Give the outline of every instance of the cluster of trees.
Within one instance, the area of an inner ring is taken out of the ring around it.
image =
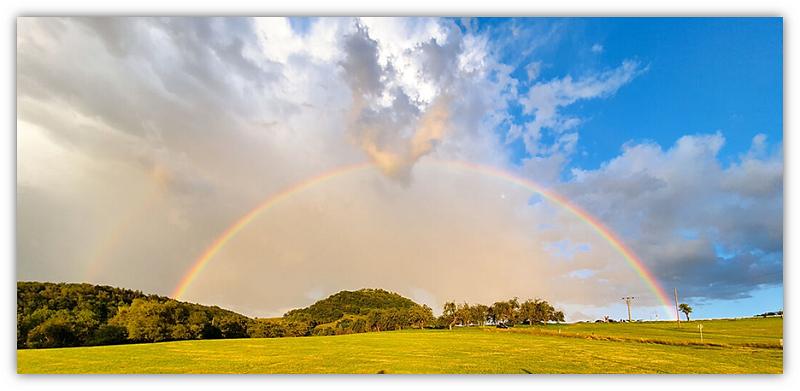
[[[407,328],[422,328],[432,325],[435,320],[431,308],[425,305],[421,306],[413,301],[398,294],[380,289],[362,289],[355,291],[341,291],[306,308],[293,310],[285,314],[284,320],[288,322],[308,322],[311,328],[309,335],[338,335],[374,331],[397,330]]]
[[[428,327],[436,321],[431,310],[397,294],[379,289],[364,289],[357,291],[343,291],[315,303],[309,307],[290,311],[283,318],[255,319],[217,307],[182,302],[156,295],[145,295],[138,291],[86,284],[19,282],[17,286],[18,295],[17,316],[17,348],[36,348],[80,346],[196,339],[292,337],[318,335],[334,335],[378,331]]]
[[[330,323],[318,325],[313,330],[312,335],[335,335],[368,332],[375,331],[375,332],[413,328],[419,329],[432,326],[435,321],[431,308],[425,305],[415,305],[414,307],[406,308],[372,309],[361,315],[346,315],[339,319]]]
[[[418,304],[397,294],[380,289],[365,289],[339,292],[308,307],[290,311],[281,318],[252,318],[217,307],[181,302],[165,297],[112,287],[84,284],[17,282],[17,348],[37,348],[98,345],[179,340],[229,338],[264,338],[346,334],[418,328],[451,328],[455,325],[469,326],[491,324],[505,324],[561,322],[565,316],[543,300],[530,300],[520,303],[517,298],[487,305],[448,302],[444,306],[443,315],[436,319],[430,307]]]
[[[157,300],[135,299],[130,306],[121,307],[115,317],[109,320],[109,326],[121,328],[125,330],[129,342],[156,342],[174,340],[230,338],[244,338],[248,336],[247,327],[250,319],[242,315],[216,307],[210,307],[176,301],[171,299],[161,301]]]
[[[356,291],[341,291],[317,302],[308,307],[289,311],[284,316],[288,318],[307,316],[318,324],[323,324],[333,322],[348,314],[361,315],[375,309],[408,309],[420,306],[413,301],[398,294],[381,289],[361,289]]]
[[[17,286],[17,348],[40,348],[116,344],[132,342],[155,342],[173,340],[213,338],[239,338],[247,336],[247,326],[251,319],[244,316],[221,308],[181,302],[157,295],[145,295],[138,291],[86,284],[19,282]]]
[[[29,282],[18,282],[17,287],[17,348],[68,346],[104,344],[106,340],[118,340],[121,330],[108,326],[108,320],[115,316],[119,307],[130,305],[134,299],[147,298],[141,292],[87,284],[60,284]]]
[[[469,326],[482,326],[486,324],[502,325],[525,324],[542,324],[550,322],[564,322],[564,315],[562,311],[556,309],[545,300],[531,298],[521,303],[517,297],[509,300],[496,302],[490,306],[479,304],[471,305],[467,303],[459,304],[448,302],[444,304],[442,316],[438,320],[439,327],[445,326],[451,329],[454,325]]]

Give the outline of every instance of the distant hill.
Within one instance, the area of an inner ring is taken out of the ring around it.
[[[391,330],[396,330],[406,328],[422,328],[435,325],[436,321],[431,309],[425,305],[421,306],[413,301],[398,294],[379,289],[363,289],[355,291],[342,291],[317,302],[306,308],[289,311],[284,317],[284,322],[294,323],[301,322],[309,325],[311,335],[332,335]]]
[[[179,301],[158,295],[146,295],[139,291],[90,284],[35,282],[17,282],[17,345],[18,349],[100,345],[199,339],[285,337],[345,334],[430,326],[435,320],[431,310],[397,294],[379,289],[363,289],[356,291],[342,291],[305,308],[290,311],[283,318],[252,319],[240,314],[214,306],[207,306]]]
[[[409,309],[419,307],[417,303],[398,294],[381,289],[361,289],[356,291],[341,291],[324,299],[318,301],[307,308],[297,309],[288,312],[285,316],[289,318],[307,315],[317,324],[323,324],[335,321],[346,315],[365,315],[371,310]]]

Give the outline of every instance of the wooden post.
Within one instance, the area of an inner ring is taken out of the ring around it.
[[[700,342],[703,343],[703,326],[702,324],[698,324],[698,326],[700,334]]]

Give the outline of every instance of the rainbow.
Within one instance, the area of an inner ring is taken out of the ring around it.
[[[295,184],[271,196],[251,210],[230,226],[200,255],[172,293],[173,298],[180,299],[196,277],[200,274],[215,255],[238,233],[263,212],[278,204],[291,196],[311,187],[322,183],[333,178],[372,166],[368,161],[338,168],[332,171],[315,176]]]
[[[159,191],[153,190],[139,206],[131,209],[114,225],[110,229],[106,231],[103,239],[89,258],[85,273],[88,281],[95,281],[98,275],[106,264],[109,257],[118,246],[121,243],[129,239],[129,231],[136,221],[142,218],[159,198]]]
[[[452,161],[430,160],[434,163],[459,170],[485,175],[505,180],[534,192],[577,217],[592,228],[620,254],[668,310],[672,305],[669,296],[640,258],[611,230],[595,217],[580,207],[572,203],[563,196],[532,181],[493,167],[461,161]],[[180,299],[192,283],[202,272],[215,255],[235,236],[262,213],[294,195],[334,178],[371,167],[373,163],[365,162],[338,168],[307,179],[293,185],[271,196],[240,218],[223,232],[195,261],[172,293],[173,298]]]

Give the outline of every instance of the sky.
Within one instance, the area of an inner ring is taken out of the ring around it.
[[[376,286],[397,292],[440,311],[445,300],[490,303],[511,297],[548,299],[574,320],[625,316],[623,296],[634,296],[634,318],[663,319],[674,316],[619,249],[585,219],[521,183],[530,183],[587,212],[634,254],[661,289],[694,306],[693,318],[748,316],[783,308],[783,27],[781,18],[534,18],[512,19],[392,18],[26,18],[17,19],[17,278],[21,280],[91,282],[171,296],[215,241],[253,209],[284,194],[227,238],[181,293],[180,299],[224,307],[252,316],[276,316],[342,290]],[[353,171],[341,168],[364,162],[369,164]]]

